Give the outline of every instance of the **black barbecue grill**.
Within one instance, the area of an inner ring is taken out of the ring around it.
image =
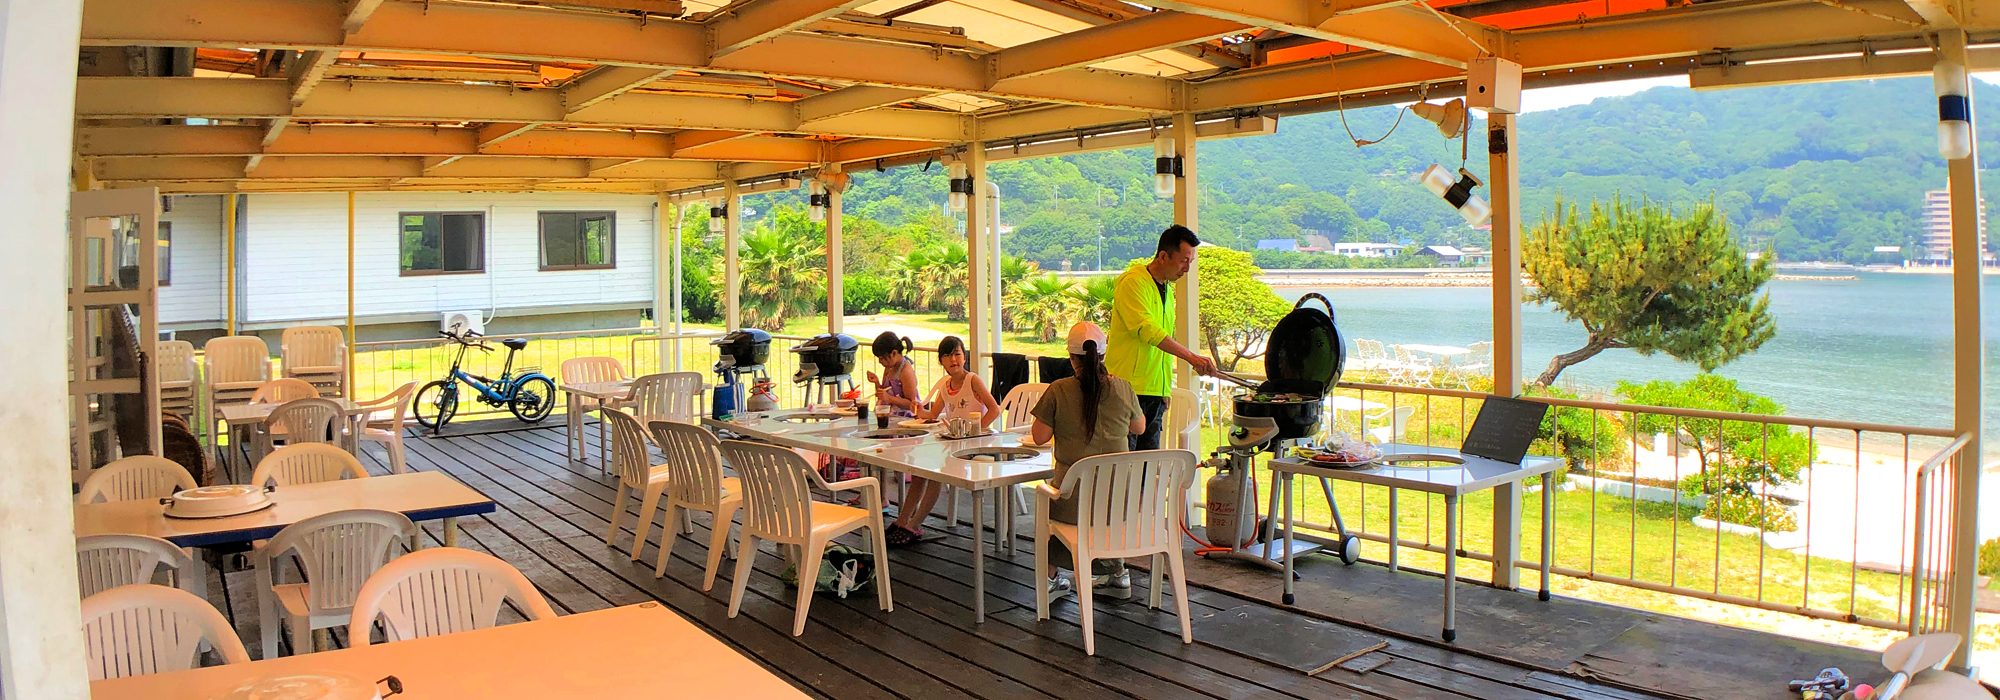
[[[770,353],[771,335],[765,331],[749,328],[732,330],[722,337],[711,340],[710,345],[717,347],[720,357],[717,363],[717,370],[727,367],[746,369],[753,367],[760,367],[767,363]]]
[[[1265,360],[1267,378],[1253,390],[1247,390],[1234,397],[1234,411],[1237,416],[1273,419],[1278,429],[1273,440],[1287,440],[1307,437],[1317,432],[1321,422],[1323,397],[1337,384],[1344,368],[1345,351],[1330,302],[1320,294],[1309,293],[1298,300],[1293,311],[1280,320],[1268,336]],[[1326,308],[1325,312],[1305,306],[1308,300],[1316,300]]]

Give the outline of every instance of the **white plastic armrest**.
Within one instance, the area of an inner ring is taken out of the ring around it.
[[[1038,498],[1049,500],[1059,500],[1061,496],[1060,492],[1046,482],[1040,482],[1035,485]]]
[[[820,481],[823,488],[830,491],[843,491],[858,490],[879,489],[879,480],[874,477],[861,477],[835,482],[825,482],[816,476],[815,481]]]

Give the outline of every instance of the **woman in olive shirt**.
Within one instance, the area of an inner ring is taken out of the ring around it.
[[[1094,323],[1084,322],[1071,327],[1066,339],[1075,376],[1052,382],[1032,411],[1031,435],[1036,443],[1053,442],[1054,485],[1060,486],[1071,464],[1088,457],[1128,451],[1128,436],[1145,432],[1146,421],[1130,383],[1109,374],[1104,366],[1105,335]],[[1093,590],[1106,597],[1129,598],[1131,594],[1130,578],[1121,559],[1102,559],[1092,562]],[[1049,516],[1053,521],[1074,524],[1079,511],[1074,496],[1052,502]],[[1049,541],[1052,564],[1074,562],[1074,555],[1058,541]],[[1058,572],[1048,583],[1056,593],[1064,593],[1070,584]]]

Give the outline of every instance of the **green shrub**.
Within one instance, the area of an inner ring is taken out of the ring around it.
[[[1618,421],[1609,413],[1587,409],[1551,405],[1544,417],[1535,442],[1531,444],[1530,454],[1561,456],[1569,460],[1569,468],[1578,470],[1615,463],[1624,456],[1628,435]],[[1524,395],[1560,398],[1576,398],[1574,394],[1555,387],[1530,387]]]
[[[869,274],[854,274],[843,277],[843,305],[847,314],[871,314],[880,313],[891,300],[892,290],[889,280],[881,276]]]
[[[2000,576],[2000,538],[1994,538],[1981,543],[1978,550],[1977,573],[1987,576]]]
[[[1730,492],[1720,492],[1709,495],[1703,514],[1710,519],[1752,527],[1759,527],[1768,532],[1791,532],[1798,529],[1797,516],[1782,503],[1773,498]]]

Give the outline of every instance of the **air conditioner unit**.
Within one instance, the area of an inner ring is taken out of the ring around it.
[[[451,311],[442,313],[441,330],[460,334],[468,332],[484,334],[483,317],[482,310],[468,310],[466,311]]]

